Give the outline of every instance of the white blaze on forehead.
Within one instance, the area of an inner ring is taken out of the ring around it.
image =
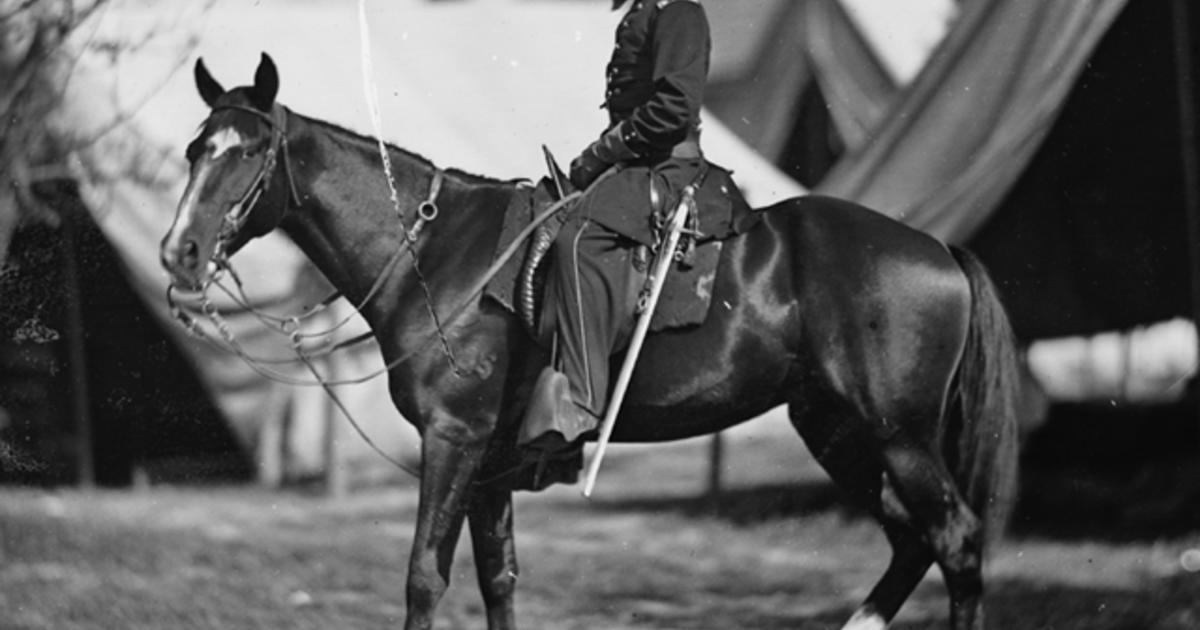
[[[226,127],[218,130],[211,135],[206,142],[212,154],[212,158],[217,158],[229,150],[240,147],[244,144],[245,139],[241,134],[231,127]]]
[[[182,246],[181,240],[183,234],[192,229],[198,220],[198,207],[197,198],[206,181],[211,170],[211,164],[205,161],[201,161],[186,188],[174,221],[167,236],[166,241],[176,247]]]

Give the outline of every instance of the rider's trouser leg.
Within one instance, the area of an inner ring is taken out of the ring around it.
[[[568,377],[575,402],[598,417],[603,414],[609,385],[609,363],[612,352],[626,341],[630,331],[630,311],[638,288],[632,263],[634,242],[584,218],[572,218],[563,226],[552,249],[554,258],[547,277],[545,308],[541,324],[544,331],[554,330],[558,339],[556,367]]]

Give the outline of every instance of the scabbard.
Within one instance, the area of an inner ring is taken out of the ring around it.
[[[600,429],[597,448],[589,464],[582,495],[589,498],[593,490],[600,467],[613,431],[618,413],[647,333],[667,275],[674,260],[675,250],[694,200],[695,187],[690,185],[684,189],[678,205],[673,211],[668,223],[668,231],[660,246],[656,256],[649,281],[649,293],[641,303],[641,311],[638,316],[634,330]]]

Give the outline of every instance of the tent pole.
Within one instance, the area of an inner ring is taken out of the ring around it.
[[[1177,102],[1179,113],[1180,137],[1180,156],[1183,179],[1183,198],[1187,220],[1188,254],[1193,324],[1200,326],[1200,174],[1197,170],[1200,163],[1197,153],[1196,91],[1192,60],[1193,46],[1190,33],[1191,18],[1187,0],[1172,0],[1173,41],[1175,61]],[[1197,354],[1198,366],[1200,369],[1200,342],[1198,342]],[[1197,402],[1197,413],[1200,418],[1200,402]]]
[[[324,419],[325,425],[323,449],[325,492],[328,497],[339,498],[347,496],[349,489],[349,482],[345,468],[345,458],[342,450],[339,446],[338,435],[341,424],[340,411],[331,394],[327,394],[322,397],[324,401]],[[328,360],[326,373],[328,378],[332,380],[338,376],[336,362]]]
[[[95,463],[93,451],[92,424],[88,376],[86,367],[85,332],[83,320],[80,279],[77,256],[79,221],[77,214],[82,210],[67,203],[59,204],[62,229],[61,249],[63,270],[66,318],[64,334],[67,350],[67,373],[69,384],[71,412],[75,427],[77,482],[83,488],[92,488],[96,481]]]
[[[711,435],[709,446],[709,457],[708,484],[706,499],[710,507],[715,513],[719,508],[723,490],[723,471],[725,456],[724,441],[722,432],[718,432]]]

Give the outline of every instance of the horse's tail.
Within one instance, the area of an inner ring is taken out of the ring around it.
[[[954,463],[954,474],[968,502],[982,520],[986,542],[1001,536],[1006,526],[1016,497],[1018,428],[1016,417],[1020,384],[1015,343],[1010,324],[995,287],[982,263],[971,252],[952,246],[951,252],[969,280],[972,298],[969,332],[957,376],[958,405],[951,405],[951,415],[960,414],[957,432],[952,429],[947,435],[958,435],[956,455],[948,460]]]

